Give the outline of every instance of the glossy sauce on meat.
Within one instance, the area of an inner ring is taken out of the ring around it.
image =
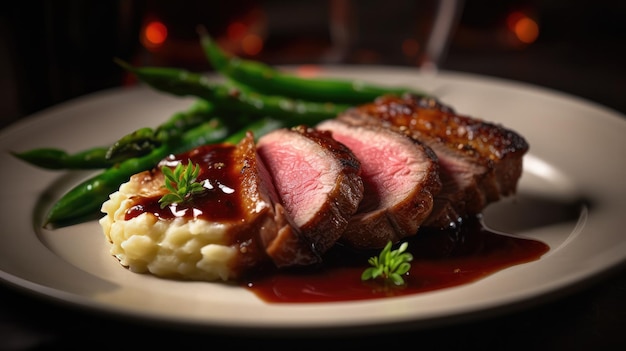
[[[378,254],[378,251],[356,253],[340,246],[329,251],[323,265],[303,270],[278,272],[274,271],[261,275],[256,275],[243,282],[245,286],[266,302],[279,303],[310,303],[364,300],[416,294],[471,283],[508,267],[536,260],[550,249],[547,245],[539,241],[505,234],[492,231],[482,225],[480,218],[472,218],[455,231],[423,230],[408,240],[409,245],[408,249],[414,256],[409,273],[405,278],[406,286],[387,286],[379,281],[362,281],[360,277],[362,273],[368,266],[367,259]]]
[[[276,269],[263,264],[239,281],[242,286],[256,294],[262,300],[273,303],[315,303],[375,299],[416,294],[471,283],[508,267],[536,260],[548,251],[549,247],[540,241],[492,231],[483,226],[480,216],[467,220],[454,230],[442,230],[421,228],[417,234],[407,239],[409,245],[408,249],[414,256],[410,271],[405,277],[406,285],[398,287],[383,284],[379,281],[361,281],[361,275],[368,266],[368,257],[377,256],[380,250],[358,251],[337,244],[326,253],[321,264],[291,269]],[[243,217],[241,195],[236,190],[241,182],[239,174],[242,165],[232,161],[236,146],[210,145],[201,147],[179,155],[169,157],[162,161],[156,169],[145,174],[147,178],[155,177],[160,171],[160,166],[167,165],[173,168],[177,163],[190,161],[202,167],[197,181],[206,183],[209,189],[186,204],[161,208],[157,200],[163,195],[139,196],[133,199],[133,206],[126,212],[126,220],[145,212],[150,212],[162,219],[181,217],[189,219],[198,218],[217,222],[232,221]]]
[[[151,213],[162,219],[172,219],[180,216],[189,219],[197,218],[216,222],[237,220],[242,217],[241,195],[235,189],[239,188],[240,179],[238,171],[239,167],[232,154],[236,152],[236,145],[206,145],[178,155],[171,155],[159,163],[157,169],[152,172],[160,172],[160,167],[166,165],[173,168],[180,162],[185,164],[189,161],[200,166],[200,172],[196,182],[203,183],[207,190],[197,195],[190,201],[177,205],[168,206],[161,208],[158,202],[162,195],[133,198],[133,205],[127,212],[125,216],[126,221],[145,212]]]

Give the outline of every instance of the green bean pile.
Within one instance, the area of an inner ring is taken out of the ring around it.
[[[90,148],[73,154],[54,148],[43,148],[11,153],[17,158],[38,167],[59,170],[102,169],[102,171],[72,188],[51,207],[43,223],[44,227],[55,228],[70,225],[99,217],[102,203],[134,174],[153,168],[166,155],[181,153],[204,144],[228,142],[238,143],[246,132],[251,131],[257,138],[274,129],[299,125],[314,125],[323,120],[334,117],[351,106],[369,102],[382,95],[411,93],[418,95],[427,95],[410,88],[381,86],[359,81],[325,78],[303,78],[257,61],[243,59],[223,51],[204,29],[199,28],[200,43],[209,63],[224,79],[217,82],[200,73],[172,67],[135,67],[119,59],[115,60],[118,64],[153,89],[177,96],[195,97],[195,103],[186,110],[176,113],[156,128],[144,127],[123,136],[110,145]]]

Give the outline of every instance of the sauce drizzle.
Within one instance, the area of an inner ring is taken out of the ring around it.
[[[454,229],[448,230],[421,229],[416,235],[408,239],[408,250],[414,256],[410,270],[405,277],[406,284],[402,286],[393,286],[377,280],[361,281],[361,275],[368,266],[368,259],[379,254],[381,250],[356,251],[338,243],[326,253],[322,264],[286,270],[263,267],[240,280],[240,285],[251,291],[264,301],[272,303],[312,303],[367,300],[410,295],[467,284],[478,280],[509,267],[537,260],[549,250],[549,246],[540,241],[494,231],[486,227],[480,215],[465,220]],[[162,161],[159,166],[166,165],[173,167],[178,163],[190,161],[202,165],[198,180],[205,183],[208,190],[188,203],[159,208],[158,197],[137,197],[133,199],[133,205],[126,213],[127,220],[144,212],[150,212],[162,219],[172,219],[176,217],[201,218],[210,221],[231,221],[242,217],[242,200],[234,185],[239,183],[242,165],[232,161],[236,146],[207,145],[176,156],[172,155]]]
[[[178,155],[171,155],[161,161],[153,172],[160,172],[160,167],[166,165],[173,168],[179,163],[187,164],[189,162],[200,165],[200,172],[197,179],[207,190],[197,195],[191,201],[180,204],[174,204],[161,209],[158,201],[162,195],[142,197],[138,196],[133,199],[133,205],[126,211],[125,220],[131,219],[145,212],[151,213],[162,219],[173,219],[177,217],[183,217],[190,220],[199,218],[209,221],[221,222],[238,220],[243,217],[243,207],[241,203],[241,194],[235,191],[236,184],[240,183],[240,166],[235,160],[236,146],[227,144],[212,144],[199,147]]]
[[[537,260],[550,249],[548,245],[536,240],[505,234],[490,230],[483,225],[481,219],[477,217],[465,221],[458,231],[445,231],[423,230],[409,240],[408,251],[414,255],[410,270],[405,278],[405,286],[391,286],[375,280],[361,281],[360,276],[368,266],[367,259],[380,251],[357,253],[339,245],[329,251],[322,265],[310,268],[279,272],[275,271],[249,277],[242,284],[264,301],[274,303],[313,303],[364,300],[410,295],[467,284],[476,281],[508,267]]]

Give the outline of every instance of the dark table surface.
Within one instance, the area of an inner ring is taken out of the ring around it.
[[[626,270],[621,269],[583,288],[515,311],[432,327],[409,328],[404,326],[396,331],[370,332],[356,334],[323,336],[283,335],[279,337],[183,328],[179,326],[160,325],[93,313],[35,298],[29,294],[4,287],[0,288],[0,350],[85,350],[97,345],[97,349],[120,350],[129,349],[130,345],[149,347],[157,346],[195,349],[199,347],[211,348],[221,344],[230,347],[247,347],[258,349],[277,347],[296,347],[303,350],[317,350],[329,347],[351,346],[357,348],[362,346],[409,347],[424,350],[616,350],[626,347],[626,336],[623,331],[626,320]]]
[[[369,330],[365,333],[325,336],[269,336],[225,333],[221,331],[184,328],[96,313],[47,299],[16,287],[0,284],[0,350],[95,349],[128,349],[128,346],[192,348],[237,347],[266,348],[279,346],[313,350],[331,346],[355,346],[408,347],[423,350],[435,349],[442,350],[456,349],[553,350],[607,350],[626,349],[626,267],[622,265],[585,283],[536,302],[505,312],[418,328],[407,326],[380,332]],[[604,28],[605,32],[576,43],[569,40],[556,40],[540,43],[522,52],[487,50],[469,50],[461,45],[452,47],[442,65],[442,69],[475,73],[520,81],[554,89],[606,106],[621,114],[626,114],[626,57],[618,47],[624,44],[623,34],[616,34],[615,30],[622,30],[624,26],[620,25],[615,28]],[[6,124],[27,114],[22,105],[3,102],[3,114],[12,113]],[[614,162],[623,162],[624,150],[615,150]],[[605,17],[605,27],[617,23],[614,16]],[[16,95],[14,91],[6,90],[5,98]],[[597,19],[593,25],[599,26],[603,19]]]

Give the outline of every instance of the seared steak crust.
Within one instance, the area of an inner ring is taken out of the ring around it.
[[[338,116],[340,120],[357,125],[378,125],[402,132],[430,146],[439,158],[443,188],[435,200],[435,207],[424,225],[443,228],[454,226],[466,216],[478,214],[490,203],[515,193],[522,170],[522,160],[529,147],[525,139],[513,131],[498,125],[474,118],[457,114],[453,109],[434,99],[406,95],[402,97],[392,96],[384,96],[371,103],[355,107]]]
[[[348,226],[342,235],[341,242],[358,249],[383,248],[388,241],[395,243],[406,237],[415,235],[423,221],[430,215],[433,207],[433,195],[440,191],[441,185],[439,178],[437,157],[429,147],[405,135],[387,128],[366,126],[355,126],[336,119],[321,122],[316,128],[331,131],[333,137],[350,148],[361,162],[363,179],[365,190],[363,199],[356,214],[350,220]]]
[[[305,126],[298,126],[276,130],[260,138],[257,144],[257,150],[269,174],[272,178],[277,195],[276,213],[284,213],[283,223],[274,239],[267,247],[267,252],[278,266],[308,265],[321,261],[321,255],[334,245],[348,225],[348,220],[356,211],[363,197],[363,183],[361,177],[361,163],[347,147],[333,139],[329,133]]]

